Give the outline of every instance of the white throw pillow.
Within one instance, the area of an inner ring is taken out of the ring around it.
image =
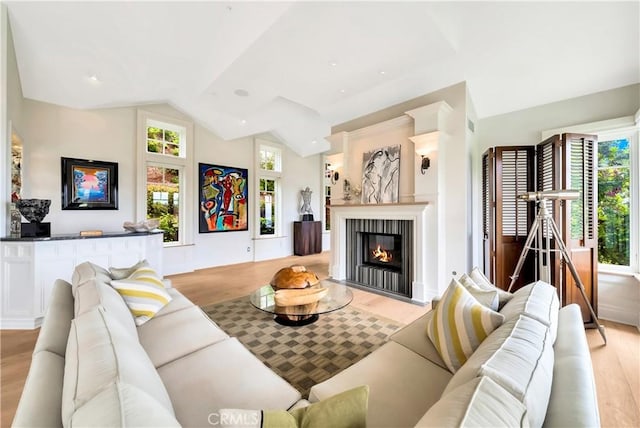
[[[498,311],[499,305],[499,298],[497,289],[490,290],[486,290],[479,287],[467,274],[463,274],[460,278],[459,281],[480,303],[494,311]]]
[[[138,269],[142,267],[149,267],[149,262],[145,259],[144,259],[129,267],[118,268],[114,267],[109,267],[109,273],[113,280],[118,280],[125,279]]]
[[[134,271],[128,278],[120,280],[112,280],[111,284],[120,294],[129,308],[134,317],[136,325],[139,326],[150,320],[165,306],[173,299],[166,290],[161,279],[151,267],[141,267]]]
[[[502,324],[504,316],[486,307],[477,301],[457,280],[453,279],[441,298],[430,321],[427,326],[427,333],[449,370],[454,373],[461,367],[480,344],[491,332]]]
[[[498,292],[499,304],[499,308],[502,308],[506,302],[508,302],[513,296],[513,294],[503,290],[493,285],[480,270],[478,267],[474,267],[469,276],[480,288],[487,290],[495,290]]]

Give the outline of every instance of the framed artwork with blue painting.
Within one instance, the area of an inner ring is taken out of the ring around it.
[[[113,162],[69,158],[61,157],[62,195],[62,210],[113,210],[118,209],[118,164]]]
[[[248,230],[248,169],[199,163],[199,233],[238,231]]]

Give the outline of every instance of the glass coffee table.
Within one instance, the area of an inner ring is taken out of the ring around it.
[[[346,306],[352,301],[353,297],[352,291],[345,285],[325,280],[322,281],[315,285],[302,290],[308,290],[325,288],[327,290],[326,294],[316,302],[300,305],[281,306],[276,304],[275,297],[275,291],[271,285],[265,285],[250,294],[250,301],[253,306],[265,312],[274,314],[274,320],[280,324],[288,326],[299,326],[311,324],[319,319],[319,315],[337,310]]]

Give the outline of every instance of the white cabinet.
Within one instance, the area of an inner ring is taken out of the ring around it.
[[[1,292],[0,321],[1,329],[30,329],[38,327],[47,308],[53,285],[56,279],[62,279],[70,282],[75,266],[86,261],[96,264],[105,268],[130,266],[143,259],[147,259],[152,267],[162,276],[162,233],[80,239],[73,238],[42,240],[3,240],[0,244],[0,288]]]

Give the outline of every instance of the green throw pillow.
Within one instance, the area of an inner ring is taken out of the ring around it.
[[[365,428],[368,403],[369,388],[367,384],[341,393],[316,403],[289,411],[281,410],[266,410],[262,411],[233,409],[223,409],[218,412],[219,426],[223,428],[323,428],[331,427],[342,428]]]

